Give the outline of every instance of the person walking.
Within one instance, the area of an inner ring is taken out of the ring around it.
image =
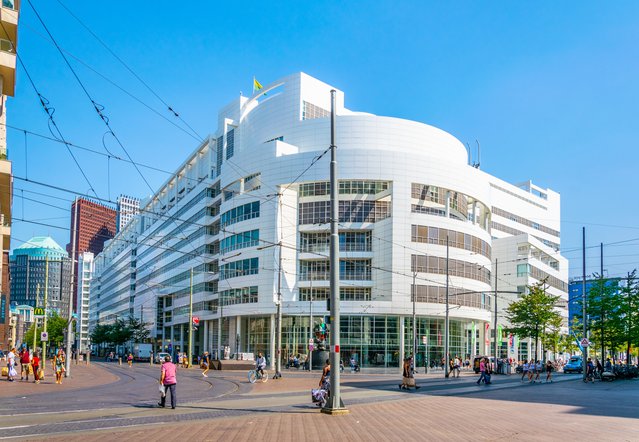
[[[22,347],[20,354],[21,372],[21,380],[26,380],[28,383],[29,378],[28,378],[30,370],[30,355],[29,351],[26,347]]]
[[[171,362],[171,356],[166,356],[161,367],[161,373],[159,382],[164,388],[164,394],[162,395],[158,406],[164,408],[166,403],[166,396],[169,390],[171,394],[171,408],[176,409],[176,385],[177,381],[176,377],[177,369],[176,365]]]
[[[594,376],[594,365],[591,359],[592,358],[588,358],[586,367],[587,369],[586,373],[586,377],[583,381],[587,383],[589,379],[592,383],[595,383]]]
[[[529,365],[529,364],[527,360],[524,360],[523,362],[522,369],[522,373],[521,380],[523,383],[524,377],[528,377]]]
[[[53,365],[55,371],[56,379],[56,384],[62,384],[62,376],[65,371],[65,356],[63,350],[60,348],[54,358]]]
[[[132,367],[133,357],[133,356],[130,352],[127,357],[127,362],[129,367],[131,368]]]
[[[208,351],[205,351],[201,358],[201,367],[204,368],[202,374],[204,377],[208,377],[207,373],[208,373],[210,365],[210,357]]]
[[[17,376],[17,371],[16,373],[15,367],[16,361],[15,363],[16,355],[16,349],[14,348],[13,347],[7,355],[8,380],[8,381],[12,382],[14,381],[14,377]]]
[[[480,361],[479,365],[480,371],[480,377],[476,383],[477,383],[478,386],[482,381],[485,382],[486,378],[486,360],[487,359],[483,358]]]
[[[39,384],[40,382],[40,359],[37,353],[37,352],[34,351],[33,356],[31,362],[32,372],[33,370],[34,383]]]
[[[453,363],[453,373],[454,377],[459,378],[460,374],[461,362],[461,358],[460,360],[459,356],[455,356]]]
[[[547,360],[546,365],[546,371],[547,373],[545,382],[553,382],[552,377],[552,372],[554,368],[553,363],[549,360]]]
[[[533,382],[534,383],[538,382],[541,383],[540,376],[541,371],[542,373],[543,366],[542,362],[539,360],[537,360],[535,364],[535,378]]]

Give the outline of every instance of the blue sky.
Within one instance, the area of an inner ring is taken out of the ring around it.
[[[217,110],[242,91],[250,95],[253,74],[264,84],[295,71],[304,71],[345,91],[347,108],[420,121],[436,126],[473,145],[476,138],[482,145],[482,169],[512,183],[532,179],[536,184],[554,189],[562,194],[562,246],[571,262],[571,275],[581,274],[581,227],[586,225],[588,246],[605,243],[605,267],[610,275],[624,274],[636,267],[639,255],[639,206],[635,201],[638,134],[634,133],[639,102],[639,2],[427,2],[423,1],[279,2],[171,2],[165,1],[116,3],[63,0],[68,7],[202,136],[216,129]],[[159,100],[118,63],[56,0],[31,0],[61,47],[74,56],[68,58],[94,100],[102,106],[115,132],[135,160],[172,172],[198,142],[123,92],[121,87],[178,125]],[[26,1],[22,2],[18,50],[38,89],[55,109],[54,119],[67,141],[124,156],[106,129],[51,42]],[[63,145],[27,135],[20,131],[9,130],[9,152],[15,175],[86,193],[88,188]],[[71,195],[15,179],[13,247],[35,235],[49,234],[65,247],[69,231],[22,222],[22,218],[65,227],[69,226],[69,212],[22,198],[34,199],[55,206],[70,207]],[[114,199],[120,192],[141,197],[151,193],[130,165],[72,149],[100,197]],[[16,96],[8,102],[8,125],[49,135],[47,120],[23,68],[18,68]],[[599,249],[588,249],[588,273],[599,270]],[[161,185],[168,175],[142,169],[154,189]],[[89,69],[87,64],[119,87]],[[41,192],[56,198],[26,192]]]

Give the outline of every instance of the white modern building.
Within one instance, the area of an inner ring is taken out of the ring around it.
[[[77,286],[77,300],[78,298],[76,325],[76,347],[80,353],[85,353],[89,347],[90,336],[89,335],[89,319],[90,297],[90,284],[94,269],[94,255],[90,252],[84,252],[79,255],[78,265]]]
[[[124,195],[120,195],[117,199],[116,229],[116,233],[121,231],[135,216],[139,214],[140,208],[140,199]]]
[[[316,324],[325,315],[329,286],[328,249],[329,233],[329,160],[325,154],[329,143],[330,86],[301,72],[274,82],[251,97],[240,96],[219,111],[217,130],[193,152],[141,210],[140,214],[111,241],[96,259],[96,270],[91,290],[91,303],[97,307],[91,323],[107,323],[122,315],[138,315],[149,323],[158,349],[185,351],[188,340],[189,299],[201,325],[193,334],[193,354],[230,347],[230,353],[263,351],[268,355],[275,355],[275,320],[278,280],[281,275],[283,322],[282,358],[307,351],[311,310]],[[441,360],[444,350],[446,272],[449,276],[450,316],[450,354],[470,357],[488,353],[493,321],[493,273],[495,257],[500,261],[497,278],[516,288],[548,276],[558,279],[556,291],[566,298],[567,262],[559,254],[559,194],[530,184],[512,185],[469,165],[467,150],[459,140],[440,129],[417,122],[351,111],[344,107],[344,93],[337,90],[336,129],[339,186],[340,272],[343,358],[353,355],[365,366],[397,367],[412,347],[412,312],[415,299],[419,340],[418,363]],[[511,266],[524,263],[524,244],[527,249],[527,278],[507,274]]]

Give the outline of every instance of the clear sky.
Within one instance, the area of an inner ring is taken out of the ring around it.
[[[350,1],[212,2],[208,1],[98,2],[63,0],[64,5],[85,23],[202,137],[216,130],[217,110],[241,92],[250,95],[253,75],[264,84],[301,70],[345,91],[348,109],[420,121],[439,127],[473,146],[475,138],[482,144],[481,169],[513,183],[531,179],[562,194],[562,246],[571,262],[570,276],[581,274],[581,226],[587,228],[588,260],[588,272],[599,271],[599,242],[605,243],[605,268],[612,277],[636,268],[639,255],[639,205],[636,201],[639,88],[639,1],[596,2]],[[136,161],[172,172],[198,144],[196,140],[170,122],[184,126],[55,0],[31,0],[94,100],[102,106],[116,135]],[[50,40],[27,0],[22,1],[18,51],[37,88],[55,110],[54,119],[67,141],[119,156],[126,155],[112,138]],[[9,152],[16,176],[86,193],[88,187],[63,144],[27,135],[17,130],[9,130]],[[17,220],[25,219],[68,228],[72,195],[15,179],[12,248],[35,235],[51,234],[64,248],[70,232]],[[114,200],[119,193],[142,197],[151,193],[131,165],[71,148],[100,197]],[[48,120],[22,67],[18,67],[16,96],[8,101],[8,125],[49,135]],[[167,174],[141,169],[154,190],[166,180]],[[148,110],[150,106],[171,122]]]

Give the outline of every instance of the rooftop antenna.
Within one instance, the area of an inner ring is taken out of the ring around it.
[[[480,144],[478,140],[476,139],[478,153],[477,156],[477,163],[476,163],[472,166],[480,170],[480,163],[481,157]]]

